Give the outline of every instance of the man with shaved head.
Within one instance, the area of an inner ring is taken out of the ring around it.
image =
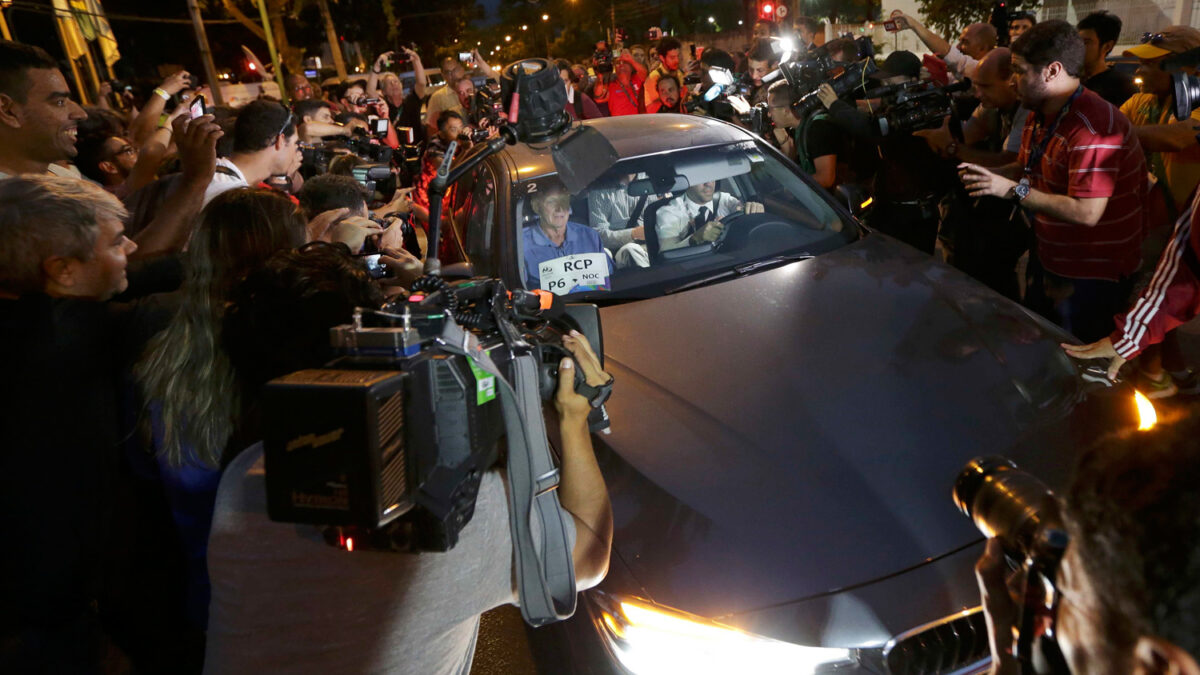
[[[946,124],[941,129],[917,133],[925,138],[932,148],[944,157],[979,165],[997,167],[1015,162],[1021,146],[1022,134],[1029,111],[1022,106],[1012,77],[1011,52],[1006,48],[996,48],[987,53],[971,73],[974,91],[981,103],[963,126],[963,144],[955,143]],[[978,199],[960,199],[954,202],[946,213],[940,229],[945,241],[950,263],[997,291],[1015,300],[1020,300],[1016,264],[1027,248],[1028,229],[1021,214],[1000,198],[985,197]]]
[[[915,19],[899,10],[892,12],[891,18],[896,21],[900,30],[912,29],[927,47],[935,54],[946,62],[949,71],[959,80],[966,78],[977,66],[980,60],[997,45],[997,36],[995,27],[987,23],[974,23],[963,29],[959,42],[953,46],[944,38],[935,34]]]

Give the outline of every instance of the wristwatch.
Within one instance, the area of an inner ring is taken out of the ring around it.
[[[1024,178],[1016,184],[1011,189],[1008,197],[1019,203],[1028,197],[1031,191],[1031,187],[1028,180]]]

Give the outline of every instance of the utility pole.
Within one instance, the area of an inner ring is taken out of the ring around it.
[[[187,7],[193,26],[200,52],[202,66],[204,70],[205,81],[209,84],[215,105],[222,106],[224,103],[219,81],[212,58],[211,51],[202,19],[196,0],[187,0]]]
[[[275,79],[280,89],[281,100],[286,106],[289,102],[289,99],[283,76],[282,68],[278,52],[276,48],[273,31],[270,22],[266,6],[266,0],[257,0],[265,35],[266,40],[272,61],[275,75]]]
[[[330,51],[332,56],[338,77],[344,82],[347,77],[347,73],[344,60],[336,30],[332,19],[327,0],[319,0],[319,8],[325,25],[325,29],[330,47]]]
[[[609,34],[608,47],[611,51],[616,40],[615,19],[615,6],[614,1],[610,0],[610,25],[611,31]]]

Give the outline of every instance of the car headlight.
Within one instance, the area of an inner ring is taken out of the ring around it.
[[[849,665],[856,661],[852,650],[806,647],[755,635],[692,615],[641,600],[593,592],[591,596],[598,608],[597,622],[599,631],[623,667],[639,675],[682,672],[691,673],[815,673],[830,667]]]

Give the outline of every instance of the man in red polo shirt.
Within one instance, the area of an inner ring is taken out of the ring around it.
[[[1144,235],[1143,208],[1149,187],[1144,156],[1129,122],[1116,108],[1079,83],[1086,48],[1072,25],[1058,20],[1040,23],[1022,34],[1011,46],[1014,71],[1023,105],[1032,111],[1026,123],[1017,163],[991,171],[973,164],[960,164],[961,178],[972,196],[993,196],[1011,199],[1015,208],[1023,208],[1032,213],[1035,223],[1037,261],[1031,260],[1026,305],[1053,320],[1086,343],[1102,338],[1113,330],[1113,315],[1124,309],[1131,291],[1131,277],[1140,264],[1140,246]]]

